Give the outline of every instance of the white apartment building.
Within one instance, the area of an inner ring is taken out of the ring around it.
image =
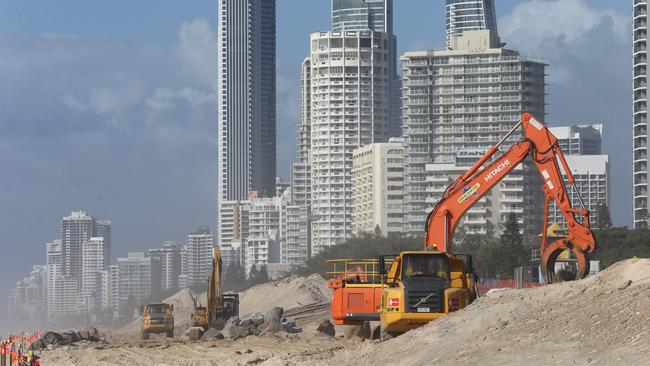
[[[110,265],[104,270],[100,272],[101,284],[101,309],[111,311],[114,313],[119,310],[119,265]]]
[[[248,235],[245,245],[245,265],[246,273],[248,273],[253,265],[259,266],[271,263],[280,263],[280,219],[282,208],[282,197],[276,197],[272,198],[253,198],[249,200],[248,225]],[[291,195],[288,191],[286,196]]]
[[[427,215],[433,208],[432,204],[440,199],[439,188],[429,186],[450,180],[434,172],[458,172],[467,170],[471,164],[456,161],[461,150],[478,156],[496,143],[519,122],[522,112],[530,112],[538,118],[544,119],[545,63],[524,58],[517,52],[503,48],[500,40],[494,32],[489,30],[465,31],[455,39],[458,47],[452,50],[408,52],[401,57],[403,74],[403,103],[406,168],[405,176],[406,196],[406,230],[414,235],[422,235]],[[498,226],[510,212],[517,213],[526,235],[537,235],[541,222],[543,199],[539,176],[528,163],[521,170],[515,171],[495,189],[496,197],[504,196],[503,201],[486,203],[494,210],[484,215],[491,218],[482,228],[474,227],[479,232],[486,232]],[[506,150],[522,134],[517,131],[500,150]],[[439,167],[427,166],[430,164],[443,164]]]
[[[592,227],[597,228],[598,218],[598,205],[603,204],[610,208],[609,163],[609,159],[608,155],[567,155],[565,157],[574,177],[576,186],[581,195],[581,197],[586,209],[590,210],[590,220]],[[554,202],[552,203],[549,213],[549,223],[557,222],[562,225],[562,229],[567,229],[567,224]],[[567,192],[573,206],[577,208],[582,208],[578,192],[567,186]],[[566,182],[567,177],[561,164],[560,167]]]
[[[219,221],[221,226],[219,230],[219,237],[217,243],[221,248],[222,259],[223,263],[226,267],[231,263],[238,263],[243,265],[245,253],[243,253],[246,240],[248,238],[249,206],[249,201],[245,200],[243,201],[226,201],[221,203],[219,213],[220,218]]]
[[[387,235],[402,233],[404,221],[404,148],[403,139],[392,139],[387,143],[374,143],[361,147],[354,151],[353,158],[352,178],[353,184],[352,188],[353,202],[353,220],[352,225],[354,234],[373,233],[376,228],[380,228],[382,234]]]
[[[648,134],[647,127],[648,116],[647,107],[648,102],[647,93],[648,76],[647,63],[647,33],[648,29],[647,22],[647,0],[635,0],[633,4],[633,103],[632,109],[633,113],[633,190],[634,227],[648,227]]]
[[[558,144],[565,155],[600,155],[602,152],[602,142],[603,124],[580,124],[576,125],[549,127],[550,132],[558,139]]]
[[[26,321],[31,324],[41,324],[46,320],[47,310],[47,266],[35,265],[29,275],[16,283],[16,287],[13,289],[9,298],[9,313],[12,317],[7,321],[11,324],[13,320],[19,319],[23,323],[15,325],[24,325]]]
[[[215,243],[215,239],[208,227],[201,227],[187,236],[187,254],[188,266],[187,270],[188,280],[188,285],[203,284],[207,283],[212,267],[212,253]]]
[[[86,306],[88,312],[99,310],[101,306],[101,282],[100,271],[105,269],[104,265],[106,262],[104,250],[104,237],[92,237],[83,243],[82,248],[82,280],[81,295]]]
[[[126,258],[118,258],[119,286],[119,294],[118,298],[120,314],[128,317],[134,309],[129,308],[130,305],[138,306],[142,301],[151,295],[152,287],[152,280],[151,276],[152,264],[151,258],[146,256],[144,252],[129,252]]]
[[[311,173],[312,249],[314,255],[322,249],[340,243],[352,236],[352,154],[355,149],[374,142],[387,142],[390,131],[391,101],[391,69],[390,52],[391,36],[386,33],[366,31],[313,32],[310,37],[310,56],[305,62],[304,67],[310,66],[309,72],[302,75],[310,77],[310,82],[303,81],[302,86],[309,85],[311,93],[308,99],[311,104],[308,123],[302,120],[300,124],[309,123],[311,136],[309,158]]]
[[[57,298],[60,298],[60,294],[56,294],[56,281],[63,278],[63,267],[62,248],[62,244],[60,240],[57,239],[52,242],[46,244],[46,262],[48,279],[47,280],[47,315],[48,321],[54,320],[59,315],[56,311],[57,307]]]

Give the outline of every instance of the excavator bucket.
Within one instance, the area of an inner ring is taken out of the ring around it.
[[[555,268],[558,256],[567,249],[571,251],[576,262],[576,274],[575,279],[580,279],[584,278],[589,274],[590,268],[590,263],[588,254],[582,251],[581,248],[573,244],[567,240],[561,239],[563,240],[558,240],[547,246],[543,251],[540,265],[545,282],[550,284],[563,279],[557,278]]]

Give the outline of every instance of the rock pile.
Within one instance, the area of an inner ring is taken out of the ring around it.
[[[30,345],[30,350],[40,350],[46,348],[72,344],[83,341],[97,342],[101,341],[100,335],[98,330],[94,328],[90,328],[88,329],[84,329],[68,331],[59,333],[51,331],[45,333]]]
[[[295,333],[302,332],[302,329],[297,326],[294,320],[283,317],[283,308],[277,307],[269,310],[265,316],[258,312],[246,318],[232,317],[227,321],[221,330],[213,328],[209,329],[205,332],[190,328],[186,334],[189,337],[194,340],[202,339],[200,340],[221,339],[234,340],[244,338],[248,336],[272,335],[280,332]]]

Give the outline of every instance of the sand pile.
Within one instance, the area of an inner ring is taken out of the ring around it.
[[[616,365],[649,364],[650,338],[650,259],[631,259],[619,263],[599,274],[586,280],[556,284],[532,289],[512,290],[494,293],[483,297],[465,309],[391,340],[380,343],[366,343],[355,349],[340,352],[332,359],[331,355],[293,360],[289,363],[358,365],[361,359],[363,364],[418,365],[430,364],[441,365]]]
[[[264,314],[273,307],[281,307],[286,310],[302,307],[315,304],[330,303],[331,291],[327,286],[327,282],[319,275],[312,275],[308,277],[297,277],[293,276],[282,280],[256,286],[240,293],[240,315],[246,316],[256,312]]]

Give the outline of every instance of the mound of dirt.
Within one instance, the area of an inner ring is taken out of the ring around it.
[[[240,293],[240,313],[243,317],[258,312],[264,314],[274,307],[281,307],[288,310],[317,304],[330,303],[331,291],[327,286],[327,282],[319,275],[312,275],[307,277],[298,277],[294,276],[282,280],[256,286]]]
[[[584,280],[550,285],[537,288],[497,292],[483,297],[462,310],[391,340],[380,343],[364,343],[357,348],[338,353],[333,359],[330,354],[308,359],[294,359],[294,363],[356,365],[361,358],[365,364],[420,365],[428,364],[443,365],[565,365],[569,364],[588,365],[623,365],[646,364],[650,345],[650,259],[631,259],[616,264],[599,274]]]

